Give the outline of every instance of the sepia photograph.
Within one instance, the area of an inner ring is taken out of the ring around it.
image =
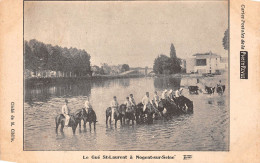
[[[230,130],[229,31],[229,0],[217,1],[184,1],[152,1],[127,1],[121,2],[107,1],[103,2],[87,1],[24,1],[23,40],[23,98],[23,150],[28,151],[230,151]]]

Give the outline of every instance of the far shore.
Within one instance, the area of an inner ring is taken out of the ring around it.
[[[167,75],[167,74],[154,75],[152,76],[148,75],[146,76],[142,74],[138,74],[116,75],[100,75],[90,76],[72,77],[34,77],[25,79],[25,84],[29,84],[30,85],[47,83],[64,82],[71,82],[81,80],[88,80],[92,81],[99,80],[120,79],[129,78],[140,78],[149,77],[153,78],[162,77],[184,78],[195,78],[199,79],[204,78],[226,78],[222,75],[215,75],[211,77],[206,77],[200,74],[190,74],[180,73],[178,74],[171,74]]]

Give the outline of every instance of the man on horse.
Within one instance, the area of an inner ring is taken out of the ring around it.
[[[112,101],[111,102],[112,115],[111,116],[112,121],[113,121],[115,112],[119,112],[118,111],[119,104],[118,104],[116,96],[114,96]]]
[[[92,108],[92,107],[89,101],[89,98],[87,96],[85,103],[85,108],[87,112],[88,113]]]
[[[168,93],[168,97],[169,101],[173,101],[173,97],[174,99],[173,95],[174,96],[173,94],[173,90],[171,89]]]
[[[155,93],[154,96],[154,98],[153,99],[156,106],[158,109],[158,104],[160,100],[160,98],[157,92],[158,91],[153,92]]]
[[[65,99],[65,105],[62,106],[62,110],[61,111],[65,118],[65,126],[68,126],[70,118],[69,113],[70,111],[68,105],[68,101],[69,100]]]
[[[164,106],[165,105],[166,105],[167,100],[166,102],[167,98],[167,90],[165,89],[162,93],[161,99]]]
[[[142,102],[143,106],[144,104],[143,111],[144,113],[147,107],[147,105],[150,105],[148,104],[152,105],[152,103],[149,97],[149,92],[146,92],[146,95],[143,97]]]
[[[133,111],[133,109],[132,104],[129,99],[129,97],[126,97],[126,100],[124,104],[126,105],[126,113],[125,117],[130,120],[130,119],[133,120],[134,119],[133,114],[134,116]]]
[[[132,107],[136,107],[136,103],[134,99],[133,94],[130,94],[130,99],[129,100],[131,103]]]

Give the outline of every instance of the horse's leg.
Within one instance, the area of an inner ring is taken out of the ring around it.
[[[57,118],[55,118],[56,128],[56,135],[58,132],[59,123],[57,119]]]
[[[94,132],[96,129],[96,122],[93,122],[94,126]]]
[[[106,127],[108,124],[107,125],[108,122],[108,116],[106,114]]]
[[[84,129],[86,129],[86,126],[87,120],[84,119],[83,122]]]
[[[89,124],[90,132],[91,130],[91,124],[92,122],[90,120]]]
[[[122,119],[121,117],[120,121],[121,127],[122,125]]]
[[[73,135],[75,135],[75,128],[73,123],[72,127]]]
[[[81,120],[79,120],[79,130],[81,130]]]
[[[115,129],[117,126],[117,119],[115,119]]]
[[[122,118],[123,122],[123,125],[125,125],[125,114]]]
[[[60,131],[63,132],[64,124],[65,126],[65,121],[63,121],[62,120],[61,125]]]

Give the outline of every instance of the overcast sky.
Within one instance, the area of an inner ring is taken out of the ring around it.
[[[91,65],[100,65],[100,63],[106,63],[115,65],[126,63],[133,67],[143,67],[147,66],[152,67],[154,59],[160,54],[165,54],[169,56],[170,50],[170,44],[173,43],[176,49],[177,56],[181,58],[189,58],[195,53],[202,53],[211,51],[226,57],[229,53],[222,47],[222,40],[225,31],[228,27],[228,1],[216,2],[131,2],[79,2],[24,2],[24,34],[25,40],[36,39],[47,44],[58,45],[64,47],[75,47],[81,49],[85,49],[91,56]]]

